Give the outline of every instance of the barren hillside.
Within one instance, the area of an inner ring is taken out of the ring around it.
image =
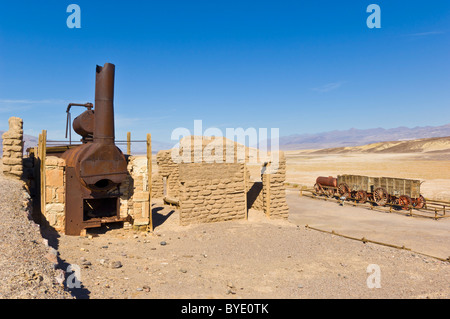
[[[309,151],[310,154],[327,154],[334,153],[332,154],[351,153],[436,153],[450,153],[450,137],[437,137],[433,138],[428,138],[400,141],[393,141],[374,143],[360,146],[346,147],[330,148],[326,149]]]
[[[400,127],[388,129],[381,128],[365,129],[357,129],[353,128],[348,130],[337,130],[313,134],[298,134],[282,137],[280,138],[279,145],[282,150],[297,150],[314,149],[337,148],[351,147],[361,145],[371,144],[386,141],[401,141],[450,136],[450,124],[439,126],[430,126],[409,128],[407,127]]]

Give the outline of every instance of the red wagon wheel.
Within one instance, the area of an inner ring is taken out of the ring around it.
[[[322,189],[320,185],[319,184],[315,184],[314,187],[314,188],[316,195],[321,195],[322,193]]]
[[[359,203],[365,203],[367,200],[367,193],[365,191],[361,190],[360,190],[356,192],[355,197],[356,201]]]
[[[412,203],[412,201],[410,197],[406,195],[401,195],[398,199],[398,205],[399,205],[403,208],[401,209],[407,210],[409,209]]]
[[[373,196],[375,201],[377,205],[382,206],[386,205],[386,204],[388,200],[388,195],[387,191],[383,188],[380,187],[380,188],[375,189]]]
[[[331,188],[327,188],[326,190],[325,188],[325,195],[329,198],[333,198],[335,195],[335,189]]]
[[[415,200],[414,205],[414,207],[418,209],[420,209],[424,207],[426,203],[426,202],[425,198],[421,195]]]
[[[341,183],[338,188],[339,194],[341,197],[345,197],[346,198],[350,197],[350,189],[348,185],[344,183]]]

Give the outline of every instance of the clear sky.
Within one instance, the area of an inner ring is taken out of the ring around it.
[[[134,140],[145,138],[145,133],[152,133],[154,140],[170,142],[171,132],[178,127],[193,129],[193,120],[203,120],[203,128],[216,127],[224,131],[226,127],[280,128],[280,136],[327,131],[336,129],[440,125],[450,123],[450,0],[424,1],[387,0],[233,1],[81,1],[2,1],[0,5],[0,130],[7,130],[7,119],[11,116],[23,117],[25,134],[37,135],[44,128],[51,139],[64,139],[66,108],[69,102],[94,102],[95,66],[108,62],[116,64],[115,108],[116,116],[116,139],[125,139],[127,131],[131,131]],[[67,6],[73,3],[81,7],[81,29],[69,29],[66,24]],[[366,7],[373,2],[381,7],[381,29],[368,29]],[[72,119],[83,110],[73,109]]]

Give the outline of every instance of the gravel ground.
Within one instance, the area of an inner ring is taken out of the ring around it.
[[[153,206],[157,226],[153,234],[105,227],[97,231],[91,231],[87,238],[63,236],[59,240],[61,257],[66,264],[78,264],[81,268],[82,288],[72,290],[81,298],[192,298],[199,299],[208,298],[283,299],[322,298],[338,299],[355,298],[450,298],[450,268],[448,263],[409,252],[368,243],[363,243],[307,229],[289,221],[269,220],[260,212],[250,211],[249,220],[185,226],[178,226],[179,213],[156,202]],[[373,263],[380,270],[379,277],[380,288],[368,288],[367,280],[373,277]]]
[[[21,182],[11,180],[0,175],[0,276],[2,283],[0,290],[0,298],[89,298],[94,299],[115,298],[155,299],[170,298],[205,299],[210,298],[223,299],[285,299],[322,298],[326,299],[369,298],[433,298],[448,299],[450,295],[450,270],[449,263],[406,251],[352,240],[307,229],[293,221],[269,220],[260,212],[250,211],[248,221],[226,222],[185,226],[179,226],[179,216],[177,211],[157,201],[152,205],[155,227],[155,233],[137,232],[116,227],[112,224],[88,232],[88,237],[67,236],[45,231],[44,235],[58,252],[58,268],[65,270],[79,266],[81,286],[70,289],[71,296],[61,285],[55,283],[55,276],[62,275],[53,269],[56,257],[46,245],[36,224],[29,220],[27,211],[23,204],[26,200]],[[377,280],[372,280],[376,274],[373,269],[379,269]],[[379,288],[370,288],[372,283],[379,283]]]
[[[22,182],[6,177],[0,172],[0,275],[1,280],[0,293],[0,299],[50,299],[73,298],[57,281],[58,272],[54,270],[54,262],[58,261],[56,254],[47,246],[40,233],[39,226],[28,218],[28,198]]]

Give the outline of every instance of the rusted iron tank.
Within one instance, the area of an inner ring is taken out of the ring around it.
[[[320,176],[316,179],[316,183],[314,186],[316,193],[325,195],[328,197],[332,197],[336,194],[337,190],[337,179],[331,176],[328,177]]]
[[[327,177],[319,176],[316,180],[316,184],[319,184],[323,186],[332,187],[337,187],[337,179],[331,176]]]
[[[96,72],[95,103],[94,111],[90,108],[75,119],[73,125],[75,132],[81,135],[83,144],[77,147],[67,150],[62,156],[66,163],[66,235],[80,235],[83,229],[99,226],[103,223],[121,221],[119,211],[119,186],[127,177],[127,161],[123,153],[115,144],[114,121],[114,84],[115,68],[113,64],[106,63],[103,67],[97,65]]]

